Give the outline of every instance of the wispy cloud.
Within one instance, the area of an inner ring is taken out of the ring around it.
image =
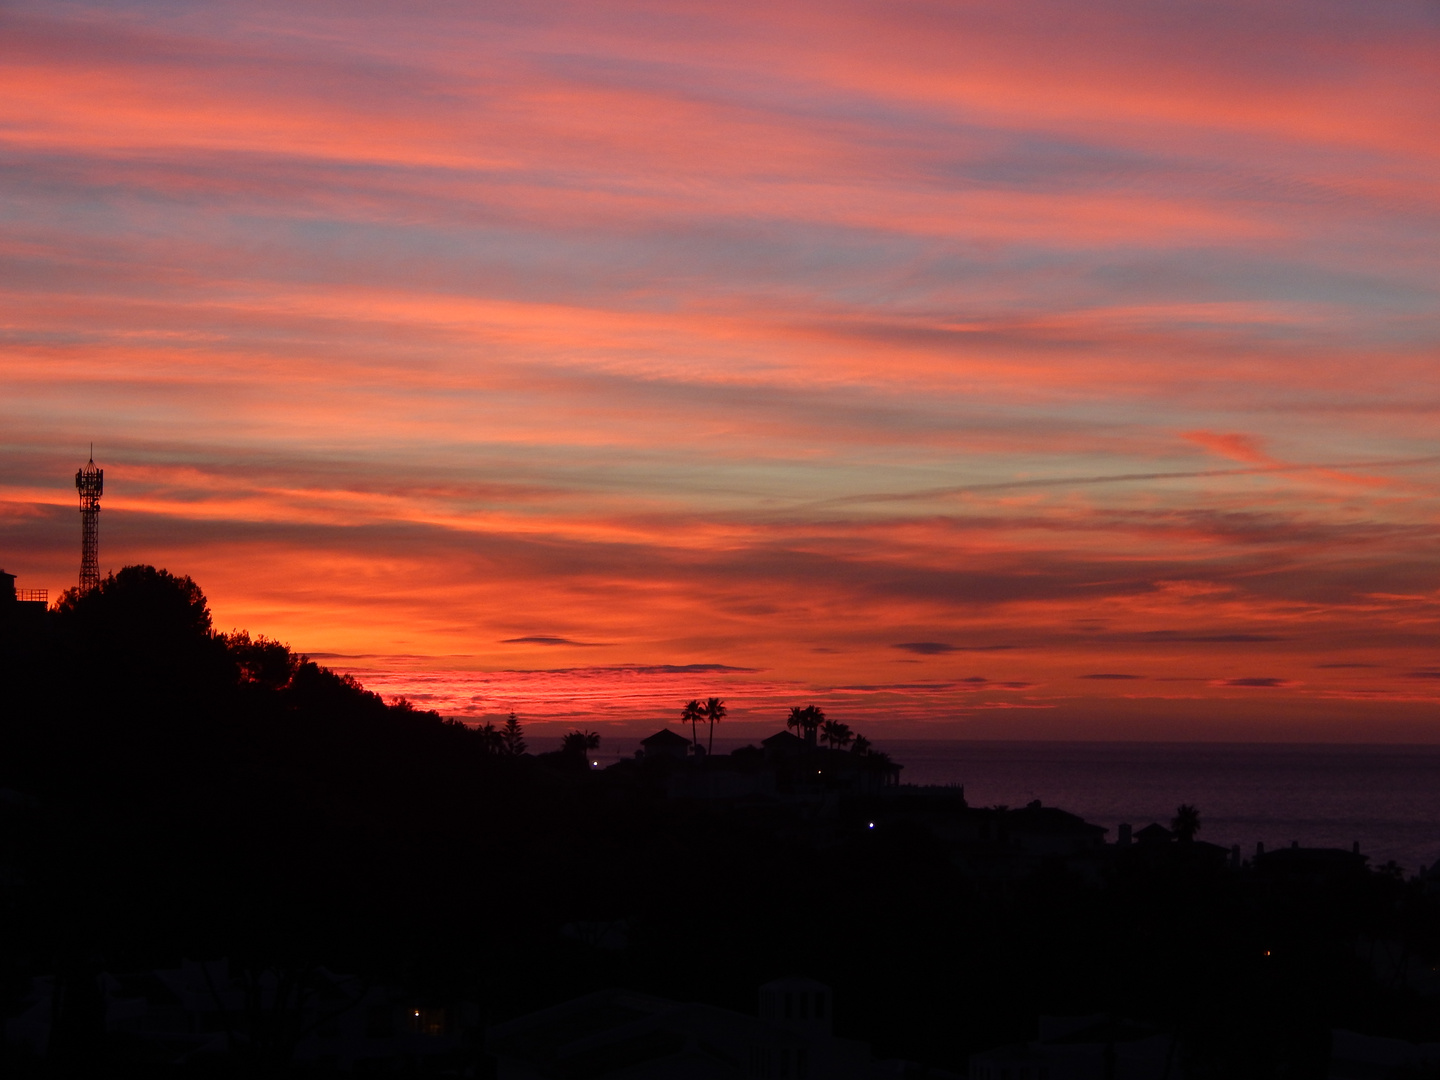
[[[941,655],[958,652],[995,652],[1012,650],[1017,646],[1006,644],[974,645],[959,645],[943,642],[920,641],[893,644],[892,648],[920,655]]]
[[[605,643],[589,642],[578,641],[563,637],[534,635],[511,638],[501,639],[501,644],[530,644],[546,646],[569,646],[590,648],[595,647],[603,647]]]
[[[108,474],[101,561],[162,563],[202,581],[219,624],[260,630],[470,716],[534,703],[547,716],[669,715],[671,698],[718,684],[742,716],[816,699],[885,724],[972,724],[981,709],[1030,708],[1062,735],[1101,733],[1132,700],[1199,725],[1207,697],[1259,726],[1296,702],[1292,731],[1373,730],[1374,700],[1439,701],[1430,656],[1440,617],[1434,537],[1440,300],[1433,106],[1425,94],[1438,26],[1421,6],[1280,1],[1260,24],[1239,9],[1124,3],[1087,9],[979,3],[618,4],[335,6],[150,2],[58,6],[23,0],[5,11],[9,61],[0,70],[0,347],[7,389],[0,406],[0,547],[25,586],[58,589],[75,579],[77,526],[68,479],[92,438]],[[1283,695],[1238,694],[1237,662],[1271,673]],[[594,655],[615,664],[555,668]]]

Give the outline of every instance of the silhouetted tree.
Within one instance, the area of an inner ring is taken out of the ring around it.
[[[872,743],[864,736],[858,733],[854,735],[850,748],[852,753],[863,755],[869,753]]]
[[[804,729],[806,709],[802,707],[791,707],[786,723],[787,730],[793,730],[798,734],[802,733]]]
[[[247,631],[235,632],[225,638],[225,644],[239,671],[240,683],[268,690],[280,690],[289,685],[295,673],[306,658],[293,653],[289,646],[262,635],[252,639]]]
[[[490,721],[475,730],[483,753],[490,755],[499,755],[506,752],[504,733]]]
[[[706,753],[713,753],[713,736],[715,724],[721,721],[727,714],[726,704],[720,699],[711,696],[702,707],[704,717],[709,723],[709,742]]]
[[[505,754],[513,757],[523,755],[527,748],[523,735],[523,729],[515,713],[511,711],[500,734]]]
[[[96,588],[83,592],[77,588],[67,590],[56,603],[62,618],[79,624],[90,632],[107,631],[116,638],[131,640],[157,638],[167,644],[211,638],[211,619],[206,598],[198,585],[189,576],[179,577],[149,565],[131,565],[107,576]]]
[[[812,744],[816,741],[816,732],[826,721],[825,714],[819,707],[811,705],[803,707],[792,707],[787,722],[787,728],[796,728],[800,730],[807,743]]]
[[[1201,821],[1199,811],[1195,806],[1188,804],[1181,804],[1177,809],[1175,816],[1172,820],[1171,828],[1180,841],[1186,843],[1193,841],[1195,834],[1201,829]]]
[[[700,720],[704,718],[704,707],[698,699],[693,699],[684,706],[682,713],[682,723],[689,722],[692,727],[692,743],[698,754],[698,742],[697,725]]]
[[[825,720],[821,728],[821,736],[826,743],[834,748],[841,749],[851,744],[854,737],[852,732],[848,725],[838,721]]]
[[[179,577],[147,565],[132,565],[108,576],[89,591],[67,590],[57,603],[57,621],[70,647],[90,656],[94,663],[78,674],[113,689],[122,684],[151,695],[153,704],[236,682],[235,660],[229,653],[225,636],[214,633],[205,595],[190,577]]]
[[[587,760],[590,751],[598,749],[600,742],[600,736],[595,732],[583,730],[576,730],[568,733],[562,738],[562,752],[580,757]]]

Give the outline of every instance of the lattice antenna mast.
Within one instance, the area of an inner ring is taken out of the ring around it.
[[[98,517],[100,510],[100,500],[103,490],[103,471],[94,465],[92,443],[90,459],[87,466],[77,471],[75,482],[79,497],[80,510],[82,517],[82,559],[79,582],[81,593],[98,586],[100,578],[98,567]]]

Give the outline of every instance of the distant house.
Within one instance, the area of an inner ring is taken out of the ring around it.
[[[1422,1077],[1440,1075],[1440,1043],[1411,1043],[1397,1039],[1368,1036],[1343,1029],[1336,1029],[1331,1032],[1331,1076],[1350,1078]]]
[[[1040,1017],[1039,1037],[1031,1042],[1001,1046],[970,1057],[969,1080],[1103,1080],[1109,1076],[1126,1080],[1157,1080],[1177,1074],[1172,1036],[1130,1021],[1110,1018],[1103,1015],[1080,1017]]]
[[[1156,844],[1167,844],[1175,838],[1175,834],[1170,830],[1156,823],[1152,823],[1134,833],[1134,842],[1141,845]]]
[[[1281,848],[1257,854],[1252,865],[1257,876],[1269,878],[1287,878],[1316,884],[1363,876],[1369,859],[1359,851],[1358,844],[1352,849],[1301,847],[1295,844],[1288,848]]]
[[[785,730],[764,739],[759,748],[750,745],[727,755],[705,756],[703,747],[692,748],[690,740],[666,728],[643,740],[636,756],[640,762],[666,761],[682,766],[664,771],[665,790],[671,798],[741,803],[772,802],[815,809],[823,802],[832,816],[841,797],[880,794],[884,788],[897,788],[902,767],[883,754],[846,751],[813,745]]]
[[[1103,847],[1107,829],[1086,822],[1079,816],[1057,808],[1044,806],[1036,799],[1023,808],[1010,811],[1004,815],[1004,825],[1012,842],[1028,853],[1036,855],[1074,855],[1097,850]]]
[[[48,592],[44,590],[18,590],[15,585],[16,576],[0,569],[0,629],[15,633],[34,629],[40,625],[48,605]]]
[[[873,794],[885,788],[898,786],[902,766],[883,755],[858,753],[818,746],[787,731],[781,731],[761,741],[761,747],[767,764],[775,770],[782,787],[792,791],[818,788],[854,794]]]
[[[489,1029],[486,1050],[495,1062],[497,1080],[549,1080],[553,1078],[585,1077],[594,1080],[660,1080],[673,1077],[688,1080],[844,1080],[872,1076],[873,1062],[866,1044],[834,1036],[832,992],[826,985],[804,978],[787,978],[765,984],[760,989],[758,1017],[699,1003],[683,1003],[618,989],[597,992]]]
[[[355,976],[335,974],[320,966],[306,971],[287,1006],[280,996],[280,978],[269,970],[248,987],[225,960],[202,962],[184,960],[179,967],[95,975],[82,989],[95,997],[112,1058],[129,1069],[142,1064],[149,1070],[176,1068],[226,1070],[219,1060],[245,1052],[257,1028],[272,1035],[284,1013],[296,1035],[287,1055],[296,1064],[323,1071],[390,1071],[423,1065],[439,1067],[465,1055],[465,1028],[478,1026],[478,1005],[422,1003],[401,989],[367,983]],[[77,985],[61,986],[53,976],[34,978],[4,1020],[4,1052],[44,1059],[52,1050],[52,1025]]]
[[[761,746],[767,757],[787,757],[791,755],[800,753],[807,745],[803,739],[788,731],[781,731],[761,741]]]
[[[688,756],[691,746],[691,740],[666,728],[642,740],[640,755],[642,760],[684,760]]]

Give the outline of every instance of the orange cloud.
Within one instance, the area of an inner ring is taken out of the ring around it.
[[[1181,432],[1184,438],[1221,457],[1246,464],[1267,465],[1279,464],[1262,447],[1262,442],[1256,437],[1240,433],[1226,433],[1198,430]]]
[[[473,718],[509,710],[549,719],[667,717],[675,699],[719,688],[747,724],[812,698],[884,729],[1080,734],[1369,732],[1377,708],[1413,738],[1440,685],[1423,677],[1436,625],[1434,431],[1440,413],[1435,106],[1418,86],[1432,51],[1415,11],[1275,3],[1261,26],[1243,9],[1121,3],[1093,10],[984,3],[557,4],[512,11],[420,4],[399,12],[198,4],[181,20],[137,0],[86,11],[23,2],[6,13],[14,61],[0,71],[0,188],[11,211],[0,228],[1,520],[6,570],[54,591],[74,578],[76,520],[67,478],[92,438],[108,472],[101,559],[161,563],[201,580],[221,624],[274,634],[413,698]]]

